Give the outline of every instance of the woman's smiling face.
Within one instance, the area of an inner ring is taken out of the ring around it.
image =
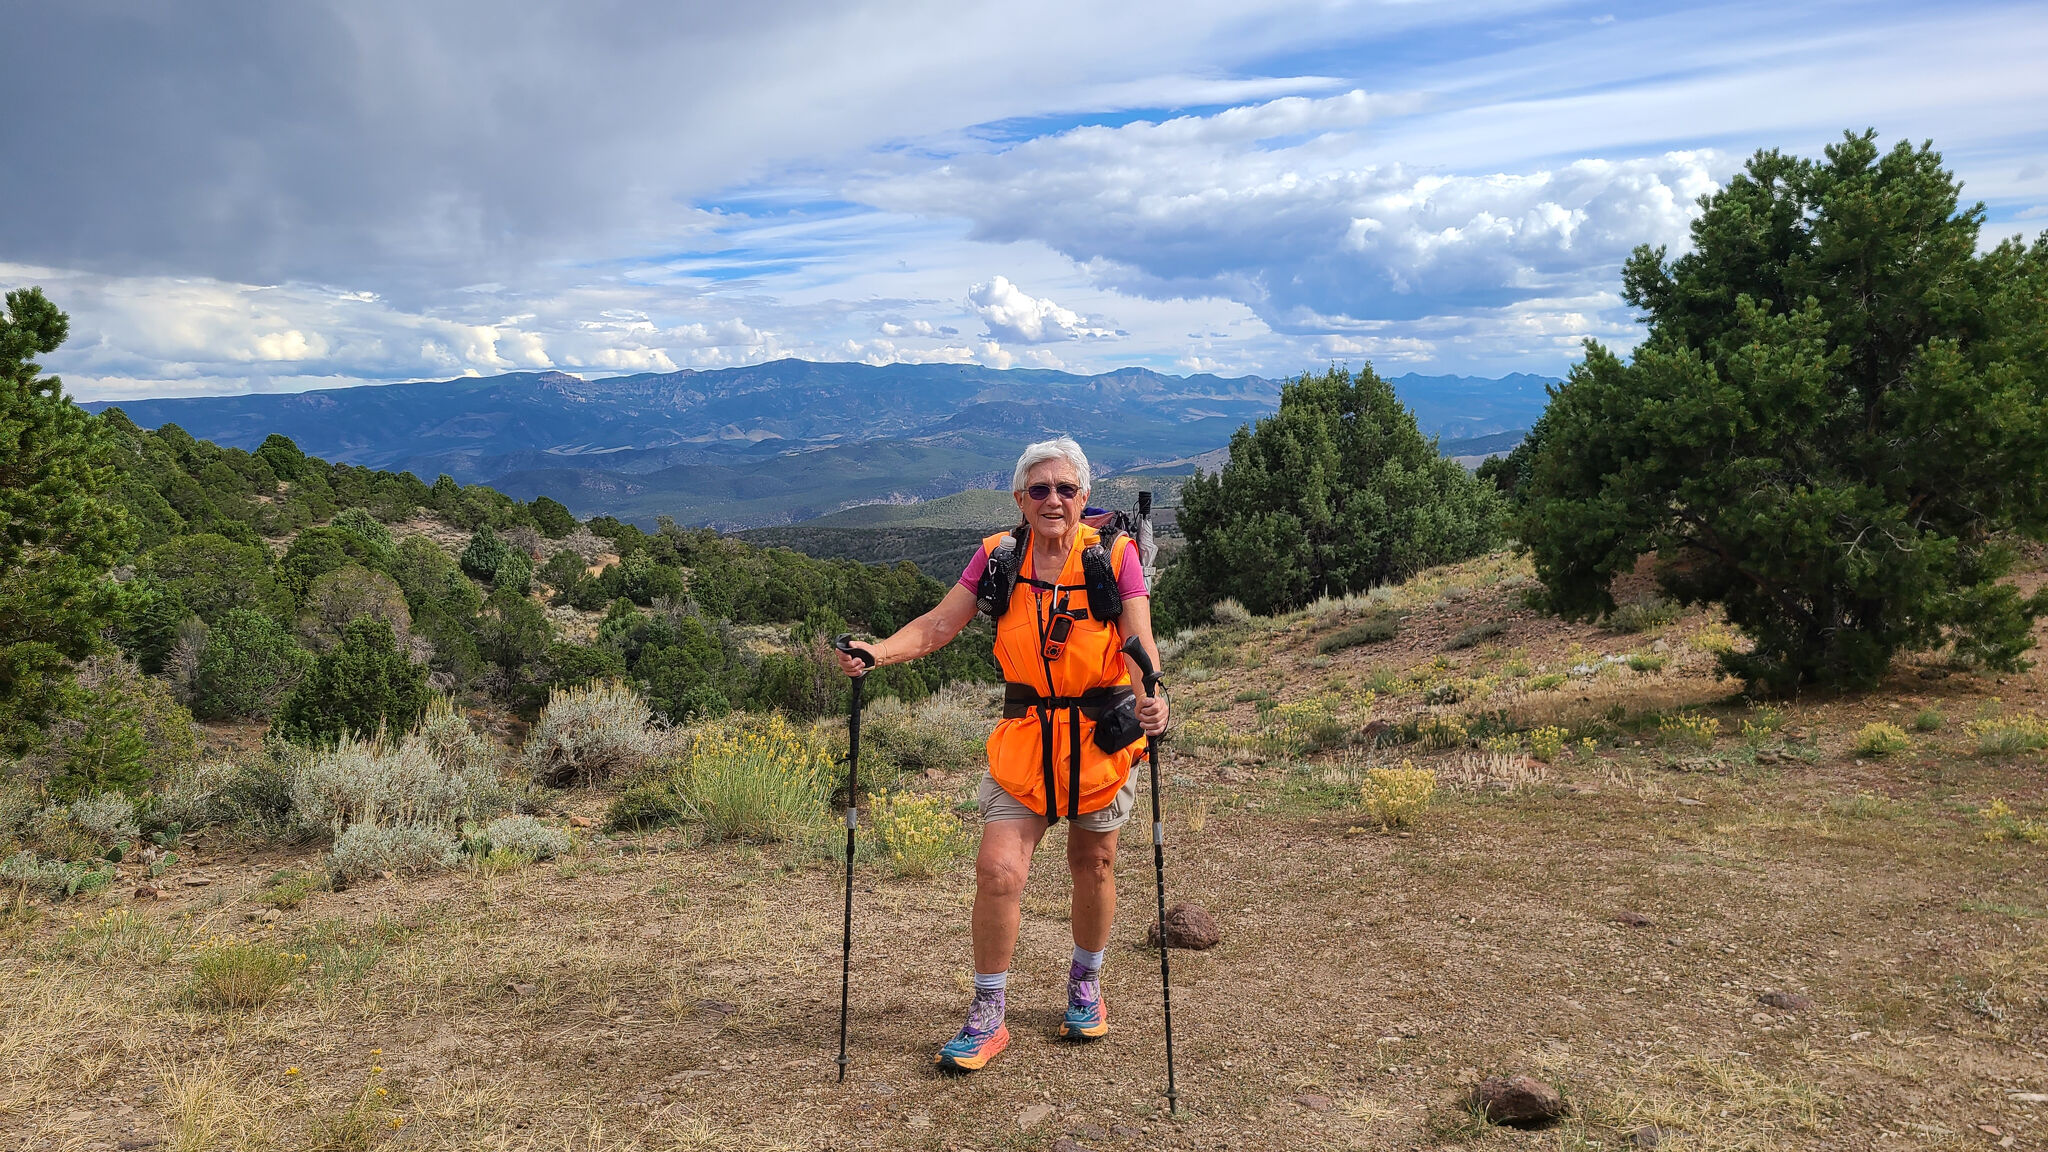
[[[1034,500],[1027,490],[1014,493],[1024,522],[1046,539],[1063,539],[1069,537],[1077,527],[1086,504],[1087,491],[1077,490],[1071,498],[1062,497],[1057,489],[1060,484],[1079,489],[1079,479],[1074,467],[1062,458],[1040,462],[1026,473],[1026,488],[1042,484],[1054,487],[1043,500]]]

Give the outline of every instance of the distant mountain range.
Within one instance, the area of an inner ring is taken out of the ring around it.
[[[95,403],[88,408],[118,407],[144,428],[176,423],[194,436],[250,449],[275,432],[330,460],[491,485],[519,497],[554,496],[580,515],[610,514],[646,523],[665,513],[684,523],[736,528],[799,522],[859,504],[926,499],[971,488],[1003,487],[1020,443],[1060,431],[1077,436],[1105,475],[1142,468],[1161,473],[1213,466],[1232,431],[1275,410],[1281,382],[1255,377],[1171,376],[1136,367],[1097,375],[956,365],[869,365],[785,360],[746,367],[585,380],[559,371],[275,394]],[[1391,381],[1428,433],[1453,438],[1479,437],[1528,427],[1546,404],[1546,378],[1517,374],[1497,380],[1410,375]]]

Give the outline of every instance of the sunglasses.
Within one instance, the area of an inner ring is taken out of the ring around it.
[[[1072,500],[1082,491],[1075,485],[1063,482],[1056,485],[1041,483],[1028,486],[1024,491],[1034,501],[1044,501],[1056,491],[1062,500]]]

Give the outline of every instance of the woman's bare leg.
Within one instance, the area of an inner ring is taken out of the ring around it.
[[[1116,907],[1114,864],[1119,831],[1096,832],[1069,825],[1067,855],[1073,882],[1072,912],[1071,917],[1074,943],[1090,953],[1105,949],[1110,936]],[[1016,930],[1012,921],[1012,940]]]
[[[1043,817],[1000,821],[984,824],[976,861],[976,891],[971,920],[975,971],[990,974],[1009,971],[1019,930],[1021,895],[1026,883],[1035,849],[1048,826]]]

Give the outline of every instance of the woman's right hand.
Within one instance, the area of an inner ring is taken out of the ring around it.
[[[869,665],[847,651],[835,649],[842,672],[849,677],[858,677],[864,675],[869,669]],[[849,647],[855,650],[865,651],[876,664],[880,664],[879,655],[871,643],[859,641],[849,641]]]

